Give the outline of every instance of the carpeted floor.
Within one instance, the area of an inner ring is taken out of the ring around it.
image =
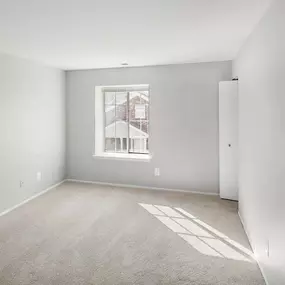
[[[251,257],[248,242],[237,214],[237,203],[222,200],[217,197],[199,195],[118,188],[66,182],[59,187],[47,193],[4,216],[0,217],[0,285],[47,284],[65,285],[114,284],[170,284],[180,285],[184,284],[203,285],[265,285],[263,279],[256,263]]]

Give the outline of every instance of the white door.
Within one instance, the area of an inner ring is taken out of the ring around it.
[[[238,127],[238,81],[228,81],[226,82],[220,82],[219,87],[219,157],[220,165],[219,169],[220,179],[220,197],[224,199],[238,200]]]

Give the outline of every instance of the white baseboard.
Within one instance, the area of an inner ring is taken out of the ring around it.
[[[143,189],[159,191],[179,192],[182,193],[196,194],[205,195],[216,196],[220,195],[217,193],[209,193],[198,191],[191,191],[178,189],[174,189],[155,187],[141,186],[137,185],[125,184],[121,184],[104,182],[94,181],[89,181],[73,179],[66,179],[66,181],[80,183],[91,184],[108,186],[115,187],[121,187],[130,188]]]
[[[243,227],[247,237],[249,241],[249,243],[255,256],[256,256],[255,250],[254,249],[253,242],[249,234],[249,232],[239,211],[238,210],[238,215],[240,219],[241,223]],[[269,283],[265,274],[265,272],[263,268],[259,262],[257,258],[256,259],[257,263],[264,279],[266,284],[269,285]]]
[[[65,180],[65,179],[60,182],[51,186],[44,190],[32,196],[18,204],[6,210],[1,213],[0,212],[0,217],[6,214],[7,214],[12,211],[21,206],[38,197],[53,189],[57,187],[66,181]]]

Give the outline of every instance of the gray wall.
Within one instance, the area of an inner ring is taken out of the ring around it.
[[[55,69],[44,67],[29,61],[5,55],[0,55],[0,213],[5,210],[19,203],[33,195],[43,190],[49,186],[63,179],[65,175],[65,81],[64,72]],[[42,179],[39,183],[36,179],[36,172],[42,171]],[[24,182],[23,187],[20,187],[20,179]]]
[[[218,177],[218,81],[231,79],[231,62],[219,62],[217,63],[208,63],[132,68],[125,68],[79,71],[69,71],[66,76],[67,90],[67,177],[73,179],[158,187],[173,188],[207,192],[208,193],[218,193],[219,184]],[[150,84],[151,92],[150,128],[151,134],[150,148],[154,156],[150,162],[123,161],[93,158],[94,142],[94,94],[95,86],[102,85],[124,85],[127,84]],[[154,177],[154,167],[160,167],[161,177]]]
[[[240,139],[240,161],[239,165],[240,181],[240,212],[243,219],[254,248],[269,284],[274,284],[278,285],[285,284],[285,198],[285,78],[285,0],[274,1],[270,9],[242,49],[234,63],[233,74],[239,76],[239,95],[240,101],[239,105],[240,113],[239,127]],[[269,243],[269,257],[265,254]]]

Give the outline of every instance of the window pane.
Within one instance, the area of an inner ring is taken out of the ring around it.
[[[131,91],[130,94],[130,100],[134,99],[135,98],[139,98],[138,103],[144,103],[146,100],[148,103],[149,99],[149,92],[147,91]]]
[[[146,120],[149,120],[149,104],[145,104],[146,112]]]
[[[115,122],[116,116],[116,109],[115,105],[106,105],[105,108],[105,127],[110,125],[111,123]]]
[[[116,93],[114,92],[104,92],[105,100],[105,105],[115,105],[115,97]]]
[[[149,153],[148,145],[149,129],[149,120],[148,122],[149,116],[149,95],[148,91],[141,91],[137,92],[133,91],[134,92],[130,92],[129,108],[130,126],[130,137],[132,140],[132,144],[129,152],[140,153]]]
[[[127,146],[124,151],[123,146],[122,142],[124,138],[127,139],[128,135],[127,101],[127,97],[128,93],[126,92],[105,92],[105,139],[109,138],[113,140],[108,141],[107,139],[105,142],[105,147],[106,151],[113,152],[127,152]],[[111,146],[110,141],[112,141],[112,145]]]
[[[149,97],[149,91],[141,91],[140,94],[141,92],[141,97],[147,97],[147,101]]]
[[[127,138],[123,138],[123,147],[122,147],[125,152],[127,149]]]
[[[116,105],[126,104],[127,100],[127,92],[116,92]]]
[[[121,152],[122,151],[121,146],[121,139],[120,138],[116,138],[116,150],[117,152]]]
[[[128,121],[127,114],[127,104],[122,104],[120,105],[116,105],[116,107],[114,111],[114,115],[116,115],[116,121]]]
[[[108,152],[118,152],[149,153],[148,141],[149,135],[149,91],[132,91],[128,92],[121,90],[123,91],[109,91],[104,93],[105,99],[104,98],[105,106],[105,150]]]
[[[115,150],[115,138],[105,138],[105,151],[108,152],[114,152]]]
[[[136,92],[132,91],[134,92],[130,92],[129,106],[130,120],[147,119],[148,117],[148,111],[149,97],[144,94],[148,94],[148,92]]]
[[[140,144],[141,140],[136,138],[135,140],[134,138],[134,152],[141,152],[141,145]]]
[[[115,152],[115,140],[116,136],[115,117],[115,105],[105,105],[105,151],[108,152]]]
[[[146,119],[146,105],[144,104],[135,104],[135,119]]]

